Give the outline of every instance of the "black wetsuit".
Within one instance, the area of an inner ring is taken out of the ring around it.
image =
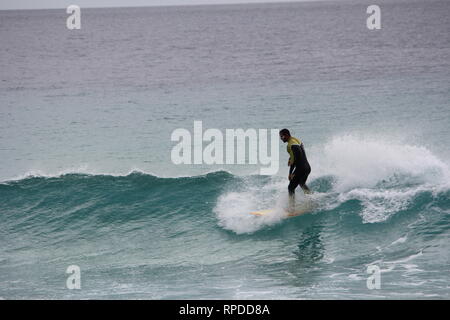
[[[303,143],[299,144],[292,144],[290,147],[294,156],[293,163],[291,164],[289,173],[293,176],[290,181],[288,188],[290,194],[295,194],[295,189],[299,184],[305,192],[309,192],[309,188],[306,185],[306,181],[311,171],[311,168],[306,156],[305,149],[304,151]]]

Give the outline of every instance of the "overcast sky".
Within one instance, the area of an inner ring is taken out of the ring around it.
[[[72,4],[78,5],[82,8],[95,7],[112,7],[135,6],[167,5],[180,5],[203,4],[239,3],[273,2],[284,2],[307,1],[307,0],[0,0],[0,10],[11,9],[32,9],[55,8],[66,8]],[[310,1],[316,1],[318,0],[308,0]]]

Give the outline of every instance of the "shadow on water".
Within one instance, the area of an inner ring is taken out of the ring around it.
[[[325,254],[325,245],[323,241],[323,235],[327,225],[319,215],[310,215],[308,216],[299,217],[285,225],[280,227],[280,232],[286,240],[285,243],[291,247],[291,252],[290,259],[280,263],[276,268],[279,275],[284,273],[285,277],[277,277],[283,284],[291,288],[291,293],[302,298],[312,288],[316,285],[324,271],[327,264],[324,260]]]
[[[317,221],[317,224],[310,225],[305,228],[299,230],[299,235],[296,237],[297,241],[297,245],[293,252],[296,258],[296,259],[291,262],[288,269],[291,276],[289,282],[290,285],[296,287],[302,291],[306,291],[310,288],[313,287],[322,272],[322,263],[325,249],[321,239],[323,226]]]
[[[323,227],[320,225],[312,225],[303,230],[300,235],[297,248],[294,253],[298,258],[298,265],[306,268],[310,268],[323,259],[324,255],[324,247],[321,241],[321,232]]]

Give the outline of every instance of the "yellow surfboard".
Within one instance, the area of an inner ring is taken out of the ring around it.
[[[265,216],[273,214],[276,212],[278,212],[282,211],[286,217],[293,217],[312,211],[313,208],[309,207],[296,208],[294,211],[290,212],[284,209],[277,209],[275,208],[262,210],[250,212],[250,214],[257,216]]]

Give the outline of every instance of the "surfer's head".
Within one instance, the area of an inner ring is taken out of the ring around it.
[[[283,129],[279,131],[280,138],[283,142],[287,142],[291,136],[290,133],[288,129]]]

